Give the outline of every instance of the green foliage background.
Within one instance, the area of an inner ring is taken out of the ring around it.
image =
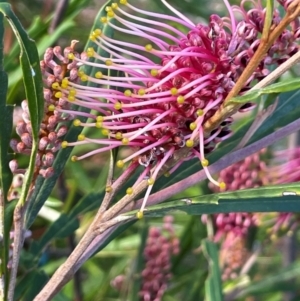
[[[175,216],[175,228],[180,241],[180,254],[173,258],[172,265],[173,278],[163,300],[168,301],[183,300],[187,301],[200,300],[250,300],[279,301],[286,297],[285,291],[293,291],[295,300],[300,298],[299,283],[300,261],[296,260],[287,266],[283,266],[284,255],[277,242],[270,248],[270,240],[265,227],[260,229],[256,239],[262,250],[255,266],[248,274],[222,284],[218,260],[218,246],[207,239],[207,229],[202,223],[199,215],[203,212],[214,212],[215,208],[211,196],[199,200],[192,197],[208,193],[207,183],[200,183],[177,195],[174,199],[190,197],[194,200],[193,205],[189,206],[177,201],[153,208],[146,214],[150,217],[131,226],[124,225],[121,233],[82,267],[77,275],[53,300],[58,301],[82,300],[86,301],[103,300],[139,300],[139,275],[144,265],[142,253],[148,229],[151,225],[162,226],[162,216],[170,212]],[[26,222],[32,232],[32,237],[26,241],[20,264],[15,300],[31,301],[46,282],[49,276],[61,265],[89,225],[103,197],[107,173],[108,156],[104,155],[95,156],[79,163],[66,162],[72,149],[60,151],[55,163],[57,174],[53,179],[45,180],[40,179],[37,184],[39,188],[33,196]],[[47,48],[54,45],[66,46],[74,39],[79,40],[78,51],[83,50],[85,46],[96,15],[104,3],[100,1],[82,0],[69,1],[66,12],[53,31],[48,33],[55,14],[55,1],[9,1],[16,15],[34,41],[41,57]],[[215,195],[214,200],[219,202],[220,206],[219,210],[256,211],[264,211],[260,196],[267,196],[272,210],[299,212],[298,198],[282,198],[281,192],[286,187],[280,187],[276,194],[271,195],[267,190],[246,192],[248,200],[240,200],[246,196],[228,195]],[[5,21],[4,46],[4,69],[8,76],[7,105],[18,104],[25,98],[25,91],[22,84],[23,75],[19,61],[20,47],[9,25]],[[267,120],[253,138],[253,142],[270,133],[277,127],[286,125],[299,117],[298,90],[281,94],[277,108],[271,119]],[[196,0],[186,1],[174,0],[169,2],[185,14],[199,22],[205,20],[211,12],[223,14],[224,6],[215,1],[204,1]],[[7,187],[9,182],[7,144],[12,125],[12,106],[5,106],[2,101],[0,105],[0,114],[8,119],[0,118],[2,187]],[[236,124],[235,134],[222,146],[212,154],[209,160],[214,162],[232,149],[249,128],[251,121],[249,116]],[[183,165],[173,177],[161,179],[155,187],[156,191],[172,184],[199,170],[199,163],[195,161]],[[137,1],[130,1],[137,6],[156,11],[167,11],[160,1]],[[120,274],[126,275],[124,286],[120,293],[111,286],[111,281]],[[1,69],[1,92],[5,94],[6,75]],[[88,150],[82,146],[72,150],[72,154],[78,154]],[[68,137],[76,137],[79,129],[73,129],[68,133]],[[22,166],[28,166],[27,158],[19,157]],[[10,224],[11,206],[7,206],[7,219]],[[296,244],[300,241],[297,233],[293,237]]]

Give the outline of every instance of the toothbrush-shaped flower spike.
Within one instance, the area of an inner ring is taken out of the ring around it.
[[[94,143],[99,147],[79,157],[72,157],[73,161],[81,160],[92,155],[123,146],[132,149],[132,154],[118,161],[117,166],[122,167],[130,161],[138,161],[150,174],[149,185],[142,209],[143,210],[154,183],[166,163],[179,148],[190,148],[189,155],[168,171],[171,173],[185,160],[198,157],[208,177],[215,185],[225,188],[225,184],[216,182],[209,173],[206,155],[214,150],[218,143],[228,138],[231,134],[229,127],[233,120],[230,116],[207,136],[204,135],[203,125],[218,110],[257,49],[263,28],[265,12],[260,2],[249,1],[253,7],[248,11],[244,8],[247,1],[242,1],[241,7],[231,6],[224,0],[229,12],[229,17],[211,16],[207,25],[194,23],[163,1],[176,16],[162,14],[146,11],[135,7],[126,0],[121,0],[120,4],[114,3],[106,8],[107,16],[101,18],[101,22],[113,29],[122,38],[116,39],[106,36],[102,30],[96,28],[89,37],[97,47],[107,52],[108,57],[103,57],[91,47],[80,57],[71,53],[67,56],[77,66],[91,66],[98,69],[94,74],[85,74],[80,71],[78,75],[82,82],[93,82],[93,88],[66,80],[64,85],[58,88],[60,99],[73,104],[91,109],[91,113],[79,113],[56,107],[55,112],[82,115],[90,119],[86,122],[75,119],[74,125],[84,127],[94,127],[100,130],[99,138],[90,138],[80,134],[77,142],[62,142],[63,147]],[[294,27],[299,28],[296,20],[279,38],[244,86],[241,93],[250,89],[252,81],[259,81],[268,74],[268,65],[277,65],[298,51],[297,35]],[[279,11],[275,10],[272,23],[278,23],[280,19]],[[239,111],[251,110],[252,104],[245,104]],[[235,18],[235,13],[242,14],[242,19]]]

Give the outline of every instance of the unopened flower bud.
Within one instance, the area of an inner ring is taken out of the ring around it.
[[[15,173],[18,168],[18,164],[17,160],[14,159],[9,162],[9,167],[12,173]]]
[[[49,167],[46,169],[40,169],[39,172],[40,175],[45,178],[49,178],[53,176],[54,175],[54,171],[53,167]]]
[[[28,112],[29,112],[28,107],[28,101],[27,100],[23,100],[21,103],[21,108],[22,106],[23,111]]]
[[[30,119],[29,112],[23,112],[22,114],[22,118],[25,122],[26,123],[30,123]]]
[[[49,143],[49,139],[46,137],[42,137],[39,142],[39,150],[43,150],[46,149],[46,148]]]
[[[62,67],[59,65],[58,65],[54,67],[53,70],[53,74],[58,78],[62,79]]]
[[[52,148],[51,149],[52,152],[54,153],[61,149],[61,141],[60,140],[56,140],[53,144],[54,144]]]
[[[31,147],[32,145],[32,138],[30,134],[28,133],[24,133],[21,135],[21,139],[24,144],[28,147]]]
[[[21,153],[25,150],[26,146],[25,143],[21,142],[19,142],[16,147],[17,148],[17,152],[20,153]]]
[[[55,132],[51,132],[48,134],[48,138],[50,142],[52,142],[56,141],[57,137],[57,134]]]
[[[56,80],[55,76],[53,75],[48,75],[46,79],[46,85],[49,87],[53,86],[52,85]]]
[[[69,79],[72,81],[74,81],[78,79],[78,68],[74,68],[70,70],[70,74]]]
[[[18,152],[17,149],[18,140],[16,139],[11,139],[10,142],[10,146],[14,152]]]
[[[15,188],[21,187],[23,184],[24,175],[20,174],[18,174],[13,177],[12,187]]]
[[[39,153],[37,153],[36,158],[35,165],[39,167],[40,165],[41,167],[41,154]]]
[[[64,57],[67,58],[68,58],[69,54],[74,52],[74,50],[70,47],[65,47],[64,50]]]
[[[45,53],[44,56],[44,60],[47,65],[53,58],[53,49],[51,48],[47,48]]]
[[[47,152],[43,157],[43,164],[48,167],[52,166],[52,165],[54,161],[54,154],[50,152]]]
[[[17,134],[20,136],[25,132],[26,132],[26,123],[22,120],[21,120],[17,122],[16,129]]]
[[[68,129],[67,126],[60,126],[60,127],[57,132],[57,136],[58,138],[64,136],[67,132]]]
[[[54,54],[61,62],[66,63],[67,63],[66,59],[62,54],[61,48],[60,46],[56,46],[53,48],[53,52]]]
[[[48,123],[47,127],[49,130],[53,130],[56,126],[58,124],[58,120],[57,116],[53,115],[51,115],[48,119]]]
[[[48,89],[44,88],[43,91],[44,98],[46,103],[49,103],[47,104],[51,103],[51,98],[52,94],[50,89]]]

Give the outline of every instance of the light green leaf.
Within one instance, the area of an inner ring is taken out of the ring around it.
[[[298,78],[293,78],[295,79],[284,80],[280,82],[270,85],[264,88],[262,88],[258,90],[253,90],[248,92],[241,96],[233,97],[235,98],[230,99],[226,105],[233,104],[241,103],[245,103],[250,101],[254,101],[260,96],[266,94],[274,94],[288,92],[299,89],[300,87],[300,79]]]

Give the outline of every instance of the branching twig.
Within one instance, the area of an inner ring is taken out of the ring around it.
[[[24,233],[23,224],[25,212],[27,207],[27,203],[23,204],[25,205],[18,204],[15,208],[14,213],[14,244],[13,248],[12,265],[10,276],[8,295],[8,301],[13,301],[14,299],[14,294],[17,274],[20,255],[24,240]]]
[[[97,236],[105,231],[105,230],[118,223],[121,221],[119,220],[110,221],[108,224],[102,223],[102,214],[103,210],[102,205],[96,215],[93,221],[84,235],[72,253],[64,263],[55,273],[46,285],[42,290],[36,297],[33,301],[44,301],[51,300],[54,295],[60,290],[62,286],[70,280],[73,276],[75,272],[74,267],[76,263],[92,242]],[[132,163],[128,168],[111,186],[111,190],[105,194],[103,202],[109,204],[112,199],[120,188],[123,183],[127,181],[132,174],[132,172],[136,167],[135,163]]]

